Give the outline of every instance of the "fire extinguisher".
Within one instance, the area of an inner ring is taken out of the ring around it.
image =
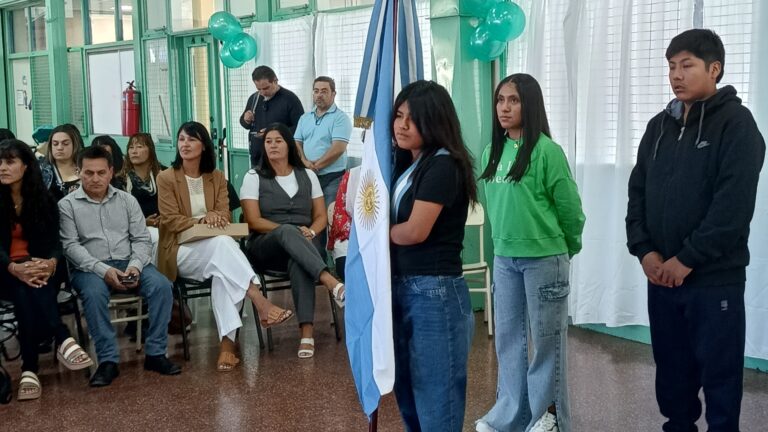
[[[122,119],[122,136],[131,136],[139,132],[141,111],[140,92],[134,87],[134,81],[127,82],[128,86],[122,93],[122,105],[121,109]]]

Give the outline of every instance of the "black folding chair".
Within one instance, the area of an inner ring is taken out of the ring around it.
[[[268,293],[287,289],[291,289],[290,280],[287,272],[265,269],[254,267],[254,271],[258,274],[262,282],[261,290],[264,297],[268,298]],[[332,294],[328,292],[330,302],[332,317],[331,325],[334,329],[337,342],[342,339],[340,328],[338,324],[338,314],[337,307]],[[267,343],[269,351],[273,351],[274,348],[271,328],[267,328]],[[262,339],[260,321],[258,313],[254,305],[254,314],[259,332],[260,342]]]

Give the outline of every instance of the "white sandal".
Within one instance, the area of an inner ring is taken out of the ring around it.
[[[93,361],[81,346],[71,337],[68,337],[59,347],[56,354],[57,358],[67,369],[75,371],[87,368],[93,365]],[[85,356],[81,362],[77,362],[76,359],[83,357],[81,356]]]
[[[309,345],[313,348],[309,349],[305,348],[300,348],[298,351],[298,357],[304,359],[313,357],[314,353],[314,338],[301,338],[300,345]]]
[[[333,298],[336,303],[340,308],[344,308],[345,304],[345,286],[343,283],[339,283],[333,288],[332,292]]]
[[[41,385],[39,379],[36,374],[30,371],[23,371],[21,377],[19,387],[18,395],[17,399],[20,401],[29,400],[34,400],[40,398],[41,394]],[[33,390],[31,391],[25,391],[27,390]]]

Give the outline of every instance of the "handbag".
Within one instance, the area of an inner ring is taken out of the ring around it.
[[[192,322],[192,314],[191,310],[186,302],[183,303],[184,313],[184,322],[181,321],[181,310],[182,304],[178,299],[174,299],[172,305],[171,318],[168,327],[169,334],[181,334]]]

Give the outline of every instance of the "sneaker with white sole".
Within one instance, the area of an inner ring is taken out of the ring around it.
[[[530,432],[559,432],[559,429],[557,425],[557,419],[555,415],[551,413],[546,412],[534,425],[530,430]]]
[[[484,421],[480,420],[479,420],[475,423],[476,431],[477,432],[496,432],[496,430],[494,429]]]

